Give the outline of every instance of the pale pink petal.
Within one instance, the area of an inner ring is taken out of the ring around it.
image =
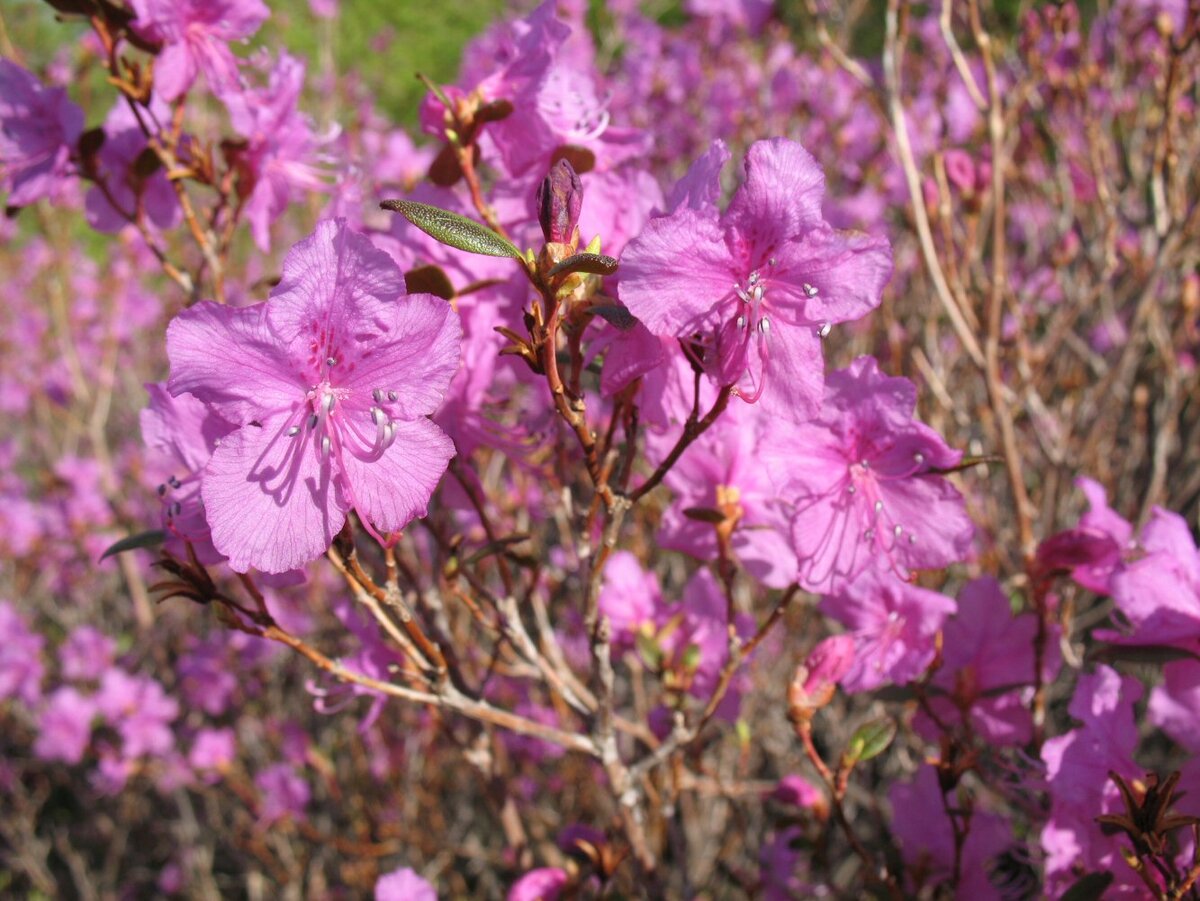
[[[782,138],[755,142],[747,152],[744,163],[746,178],[731,202],[723,221],[734,228],[748,245],[763,254],[779,248],[788,240],[823,223],[821,205],[824,194],[824,175],[819,164],[799,143]]]
[[[859,319],[879,306],[882,292],[892,273],[892,257],[890,245],[886,239],[855,232],[841,232],[822,224],[777,250],[778,267],[772,272],[768,296],[773,311],[791,324],[838,323]]]
[[[344,524],[346,505],[339,490],[331,484],[330,469],[306,435],[290,438],[286,433],[294,419],[287,414],[279,414],[245,426],[221,440],[207,466],[202,483],[202,494],[215,547],[229,558],[229,566],[238,573],[253,567],[267,573],[279,573],[300,567],[324,553]]]
[[[621,259],[619,294],[626,306],[653,334],[683,336],[700,329],[717,304],[733,295],[734,286],[743,276],[736,272],[734,260],[725,242],[725,233],[716,220],[715,210],[694,210],[684,207],[670,215],[651,220],[641,234],[628,244]]]
[[[715,208],[721,197],[721,172],[730,158],[730,154],[724,142],[718,139],[713,141],[708,150],[690,165],[684,177],[680,179],[672,189],[666,204],[667,212],[673,212],[682,205],[697,211]]]
[[[241,308],[233,308],[210,302],[204,302],[184,311],[171,322],[167,331],[167,353],[172,367],[168,387],[172,394],[191,393],[232,422],[244,424],[271,411],[288,409],[299,404],[310,385],[303,383],[286,347],[281,347],[279,337],[267,324],[264,304]]]
[[[408,422],[395,422],[396,439],[378,460],[366,462],[351,454],[341,454],[340,462],[351,490],[354,505],[379,531],[398,531],[413,519],[426,515],[429,500],[455,452],[453,442],[434,424],[423,418]]]

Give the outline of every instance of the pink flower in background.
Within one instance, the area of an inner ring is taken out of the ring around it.
[[[410,868],[404,867],[380,876],[375,887],[375,901],[437,901],[437,893],[432,885]]]
[[[842,623],[855,641],[855,658],[840,684],[849,692],[869,691],[888,683],[904,684],[920,676],[934,657],[934,636],[957,607],[953,599],[939,593],[920,588],[886,574],[869,569],[835,593],[825,597],[820,604],[821,611]]]
[[[184,312],[170,324],[167,340],[172,394],[189,392],[239,428],[222,439],[203,472],[201,490],[214,544],[237,572],[253,567],[273,574],[295,568],[324,553],[353,508],[368,528],[391,532],[422,515],[454,451],[452,442],[426,417],[437,408],[457,366],[461,331],[450,305],[428,294],[405,295],[403,276],[389,257],[340,221],[321,221],[312,235],[292,248],[283,262],[282,280],[266,303],[235,309],[204,302]]]
[[[48,761],[60,761],[74,765],[81,761],[90,741],[93,720],[97,712],[97,704],[72,687],[62,686],[47,697],[45,706],[37,717],[37,736],[34,742],[33,753],[41,759]]]
[[[715,526],[700,511],[737,512],[737,523],[730,537],[730,549],[740,564],[752,575],[770,587],[783,588],[794,580],[798,564],[791,547],[789,517],[777,500],[777,490],[761,458],[764,417],[755,417],[754,409],[740,405],[729,410],[709,430],[691,444],[663,481],[675,492],[675,501],[664,513],[658,537],[660,547],[683,551],[703,560],[716,560],[719,551]],[[669,432],[652,435],[647,442],[647,454],[652,463],[665,457],[678,437]]]
[[[258,814],[263,824],[269,825],[285,818],[300,820],[305,819],[305,809],[311,797],[311,789],[303,777],[289,763],[278,763],[266,768],[255,777],[255,784],[260,794]]]
[[[57,651],[63,675],[66,679],[80,680],[94,680],[100,678],[113,662],[116,645],[114,640],[97,629],[86,625],[75,628]]]
[[[1110,591],[1116,606],[1134,628],[1127,641],[1140,644],[1175,644],[1200,652],[1200,553],[1186,521],[1176,513],[1155,507],[1150,520],[1142,530],[1139,545],[1144,553],[1125,563],[1115,571],[1111,579]]]
[[[94,698],[97,708],[108,723],[116,728],[122,739],[122,755],[126,760],[145,755],[162,755],[173,749],[175,741],[170,725],[179,714],[178,702],[166,694],[161,684],[152,678],[132,675],[114,666],[102,676],[100,687]]]
[[[148,178],[142,178],[134,169],[134,163],[149,144],[128,103],[123,97],[110,111],[104,123],[104,141],[97,155],[97,167],[106,191],[95,185],[87,191],[85,206],[89,226],[99,231],[115,232],[125,225],[136,212],[140,201],[147,222],[160,229],[167,229],[178,223],[181,211],[177,197],[162,168],[157,168]],[[170,108],[156,95],[146,115],[160,122],[170,122]]]
[[[34,704],[41,695],[41,682],[45,671],[41,656],[45,643],[44,637],[31,629],[11,602],[0,600],[0,635],[4,636],[0,644],[0,702],[13,698],[17,698],[27,704]]]
[[[968,582],[959,593],[957,612],[944,625],[942,664],[931,683],[946,694],[931,694],[930,703],[943,722],[956,722],[967,709],[973,728],[983,739],[994,743],[1023,744],[1031,738],[1032,722],[1029,705],[1034,683],[1034,640],[1038,622],[1033,614],[1013,615],[1008,598],[994,578],[984,577]],[[1044,684],[1052,683],[1060,662],[1057,641],[1047,641],[1043,670]]]
[[[234,731],[229,728],[206,728],[198,731],[188,754],[188,763],[193,769],[212,776],[226,769],[237,759],[237,743]]]
[[[512,885],[507,896],[507,901],[558,901],[569,880],[568,874],[564,870],[557,868],[543,868],[529,871]]]
[[[779,488],[779,497],[792,506],[791,532],[793,549],[799,561],[799,582],[811,591],[839,591],[858,575],[870,569],[905,577],[910,569],[940,567],[967,557],[974,531],[960,493],[935,470],[955,466],[962,453],[949,447],[936,432],[912,418],[917,392],[910,381],[881,374],[873,357],[859,357],[849,368],[829,374],[821,415],[804,425],[775,419],[759,448]]]
[[[895,783],[888,794],[893,813],[891,827],[909,871],[924,873],[923,888],[947,884],[954,871],[956,856],[954,830],[947,813],[934,766],[922,766],[912,781]],[[999,900],[1006,897],[989,879],[993,860],[1013,842],[1011,826],[998,816],[985,810],[975,809],[970,817],[970,828],[958,853],[961,877],[952,896],[959,898]],[[952,794],[948,800],[953,810],[958,803]]]
[[[136,19],[135,25],[144,37],[164,44],[155,64],[155,87],[164,100],[174,101],[188,91],[198,74],[203,73],[213,91],[219,91],[238,83],[237,61],[228,46],[229,42],[243,40],[252,36],[271,13],[261,0],[131,0]]]
[[[1110,869],[1118,879],[1114,887],[1143,885],[1119,855],[1123,842],[1105,835],[1094,817],[1125,810],[1117,788],[1109,776],[1111,770],[1127,780],[1138,780],[1144,775],[1132,759],[1139,735],[1134,718],[1134,705],[1142,695],[1142,685],[1132,677],[1123,677],[1107,666],[1099,666],[1094,673],[1080,676],[1068,709],[1071,716],[1082,723],[1081,727],[1045,741],[1041,753],[1051,799],[1050,817],[1041,834],[1041,845],[1046,854],[1046,888],[1056,897],[1085,872]]]
[[[57,193],[60,181],[69,173],[71,155],[83,129],[84,119],[83,111],[69,99],[64,89],[47,87],[28,71],[10,60],[0,58],[0,187],[8,191],[7,206],[24,206]]]
[[[628,551],[621,550],[613,553],[604,568],[603,580],[598,599],[599,612],[610,621],[613,642],[616,647],[626,649],[633,648],[639,629],[645,624],[652,624],[663,604],[657,577],[643,568],[637,558]]]
[[[246,139],[245,145],[237,149],[235,159],[241,175],[237,190],[246,200],[244,213],[256,243],[263,252],[270,250],[270,226],[284,211],[297,192],[326,190],[329,186],[326,172],[319,165],[318,150],[322,141],[314,132],[312,122],[298,108],[299,97],[304,84],[305,66],[302,61],[283,52],[274,64],[265,53],[256,57],[257,64],[265,69],[269,66],[266,86],[244,87],[223,92],[220,97],[227,106],[234,129]]]
[[[752,402],[762,396],[771,413],[794,419],[810,416],[819,409],[823,379],[823,358],[820,341],[834,323],[858,319],[879,305],[882,291],[891,274],[891,250],[885,239],[833,230],[821,215],[825,179],[819,165],[799,144],[783,139],[756,142],[745,156],[745,179],[725,212],[717,210],[721,170],[730,156],[720,141],[695,163],[672,194],[668,214],[652,220],[622,253],[619,294],[626,306],[653,334],[692,339],[696,335],[703,346],[705,369],[722,384],[737,384],[744,398]]]

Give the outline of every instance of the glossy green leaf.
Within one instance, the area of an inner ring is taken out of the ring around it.
[[[150,530],[129,536],[118,541],[105,550],[99,559],[102,561],[107,558],[130,550],[156,547],[162,544],[166,536],[164,530]]]
[[[522,259],[522,254],[510,241],[483,225],[456,213],[429,205],[400,199],[384,201],[380,204],[381,208],[401,214],[412,224],[443,244],[468,252],[484,255]]]

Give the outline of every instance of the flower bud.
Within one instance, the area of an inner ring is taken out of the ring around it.
[[[854,641],[849,635],[838,635],[824,639],[810,653],[804,664],[798,667],[788,691],[789,712],[794,721],[808,721],[817,710],[826,705],[832,700],[836,684],[849,670],[854,658]]]
[[[559,159],[539,186],[536,196],[539,223],[546,241],[552,243],[571,244],[582,205],[583,188],[579,177],[567,159]]]

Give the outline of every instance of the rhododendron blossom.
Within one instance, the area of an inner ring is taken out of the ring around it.
[[[879,305],[881,293],[891,273],[891,253],[886,239],[835,231],[821,215],[825,179],[818,164],[798,143],[782,139],[755,142],[745,158],[745,180],[724,212],[717,210],[721,170],[730,156],[720,141],[693,165],[672,196],[668,214],[652,220],[622,254],[620,298],[651,332],[700,342],[706,370],[722,384],[736,384],[746,401],[763,398],[773,413],[795,419],[814,414],[820,405],[823,359],[820,342],[834,324],[860,318]]]
[[[229,42],[250,38],[271,13],[262,0],[132,0],[137,29],[147,38],[162,42],[164,46],[155,70],[157,90],[164,100],[172,101],[186,93],[199,73],[204,73],[212,90],[222,90],[238,82],[237,62],[228,46]]]
[[[882,375],[874,358],[863,357],[828,378],[821,415],[806,424],[775,420],[762,444],[763,455],[778,484],[780,497],[792,507],[792,544],[799,562],[799,582],[812,591],[839,590],[868,568],[890,571],[903,578],[909,569],[943,566],[968,555],[974,530],[959,493],[937,470],[956,466],[962,458],[936,432],[911,417],[917,394],[908,380]]]
[[[282,280],[268,302],[237,310],[206,302],[179,315],[168,330],[172,393],[190,393],[239,427],[221,440],[203,472],[201,489],[214,544],[237,572],[253,567],[276,574],[296,567],[325,552],[353,507],[368,528],[394,532],[423,512],[454,451],[451,441],[425,417],[436,409],[457,365],[461,333],[455,314],[445,302],[428,294],[405,296],[403,279],[391,258],[339,221],[324,221],[284,259]]]
[[[73,149],[82,131],[84,120],[83,110],[69,100],[65,89],[47,87],[28,71],[8,59],[0,59],[0,186],[8,191],[7,206],[23,206],[59,191],[61,181],[68,171]]]

